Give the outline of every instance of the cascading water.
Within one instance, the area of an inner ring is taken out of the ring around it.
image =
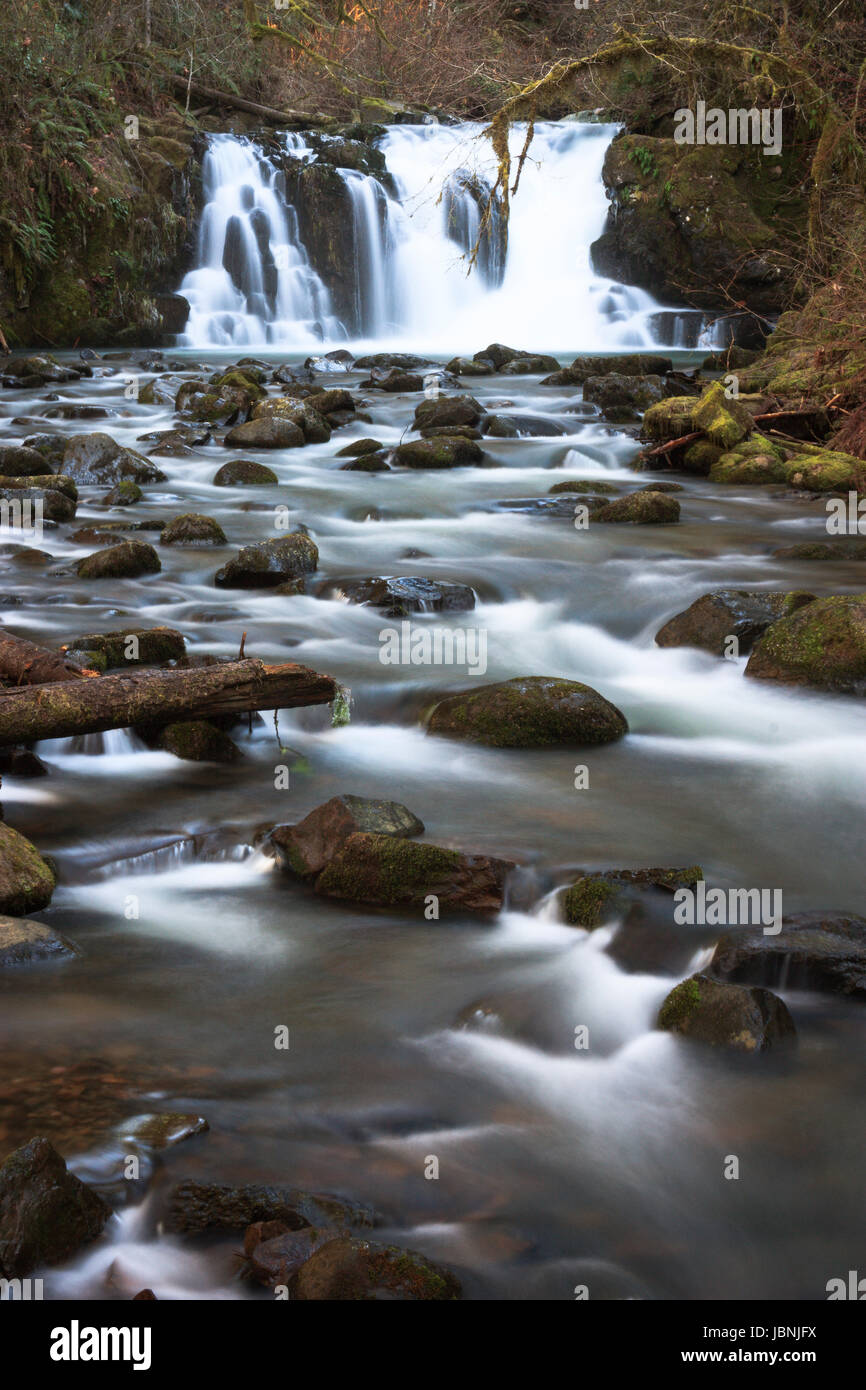
[[[327,281],[334,265],[319,264],[300,236],[298,213],[278,161],[246,138],[214,136],[204,161],[205,204],[199,235],[199,266],[185,277],[181,290],[192,306],[184,341],[188,346],[269,344],[301,349],[352,340],[452,353],[477,348],[479,335],[548,351],[697,344],[703,320],[696,311],[664,309],[647,292],[602,278],[592,270],[590,248],[603,230],[608,207],[600,171],[617,126],[568,120],[538,124],[510,211],[507,236],[499,204],[487,202],[496,179],[496,159],[480,124],[393,126],[379,140],[388,177],[336,166],[347,199],[345,271],[352,289],[341,319],[335,315]],[[305,163],[328,162],[327,141],[318,136],[315,150],[299,134],[282,137],[288,159]],[[511,138],[515,167],[524,143],[525,127],[515,126]]]

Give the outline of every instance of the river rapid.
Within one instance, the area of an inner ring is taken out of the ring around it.
[[[80,959],[0,977],[5,1085],[0,1130],[4,1150],[45,1133],[80,1174],[105,1184],[123,1205],[99,1242],[46,1279],[48,1298],[125,1298],[147,1285],[161,1298],[222,1299],[269,1297],[238,1278],[237,1239],[179,1243],[158,1229],[159,1195],[178,1178],[278,1182],[345,1193],[382,1213],[382,1238],[423,1251],[458,1272],[468,1298],[570,1299],[580,1283],[596,1298],[822,1298],[826,1281],[854,1267],[866,1233],[860,1190],[866,1127],[866,1023],[857,1004],[781,989],[800,1031],[797,1053],[734,1062],[654,1029],[657,1008],[674,983],[707,960],[717,930],[674,927],[660,947],[616,953],[614,928],[587,934],[560,921],[551,891],[581,868],[700,863],[712,885],[782,888],[785,909],[862,909],[865,715],[862,703],[744,680],[742,662],[653,645],[657,628],[701,594],[718,586],[839,592],[858,587],[857,565],[772,560],[774,547],[824,536],[825,508],[773,488],[725,488],[684,476],[678,526],[575,528],[570,518],[512,506],[573,478],[634,485],[635,438],[605,424],[577,389],[494,375],[466,383],[477,400],[554,421],[562,435],[484,441],[495,466],[438,473],[340,471],[335,449],[365,435],[398,443],[419,398],[358,390],[361,371],[329,379],[361,396],[371,420],[343,427],[329,443],[259,455],[279,476],[277,487],[215,488],[210,480],[229,454],[218,442],[157,461],[168,477],[131,510],[102,505],[98,488],[84,488],[76,520],[28,546],[7,530],[0,555],[5,624],[50,647],[86,632],[165,624],[181,630],[192,654],[246,655],[303,662],[351,689],[351,723],[333,729],[327,708],[265,716],[235,735],[245,757],[233,766],[186,763],[147,749],[129,732],[39,744],[47,779],[3,782],[5,817],[57,861],[61,883],[44,918],[82,947]],[[271,534],[276,506],[308,528],[320,551],[318,580],[400,573],[461,582],[477,592],[475,612],[413,619],[484,630],[489,682],[532,673],[585,681],[622,708],[632,732],[621,742],[592,750],[496,750],[426,737],[419,718],[439,695],[474,683],[464,668],[382,664],[382,614],[335,598],[214,589],[213,575],[238,547]],[[425,823],[428,841],[512,858],[520,865],[508,907],[498,918],[427,921],[320,900],[253,848],[262,826],[293,821],[341,791],[404,801]],[[174,425],[173,412],[128,398],[129,379],[150,380],[137,353],[93,362],[94,378],[46,391],[4,391],[1,438],[46,427],[68,434],[99,428],[137,450],[141,434]],[[106,520],[156,521],[194,510],[220,521],[228,547],[161,547],[162,573],[112,584],[78,579],[73,563],[94,548],[69,539],[75,529]],[[134,1113],[166,1109],[206,1116],[211,1131],[160,1155],[149,1184],[117,1182],[124,1146],[112,1127]],[[240,355],[212,348],[165,354],[193,375],[210,372]],[[56,400],[104,408],[103,420],[43,420]],[[741,1180],[724,1180],[725,1159],[739,1156]],[[590,1028],[590,1049],[573,1046],[579,1024]],[[575,788],[575,765],[588,766],[589,788]],[[288,1051],[273,1046],[280,1025],[291,1030]],[[256,351],[272,364],[304,357]]]

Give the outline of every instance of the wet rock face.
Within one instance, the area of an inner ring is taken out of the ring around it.
[[[78,483],[112,485],[118,483],[123,479],[129,479],[138,484],[165,481],[165,474],[142,455],[132,450],[122,448],[109,436],[100,432],[74,436],[67,444],[63,459],[63,473]]]
[[[577,682],[546,677],[523,677],[454,695],[436,705],[430,720],[427,732],[458,738],[463,738],[497,747],[577,746],[607,743],[623,737],[628,731],[627,721],[621,712],[592,688]]]
[[[0,1169],[0,1275],[9,1278],[25,1276],[41,1264],[57,1264],[74,1254],[81,1246],[97,1239],[112,1211],[104,1200],[67,1171],[65,1162],[45,1138],[36,1138],[10,1155]]]
[[[309,1227],[370,1227],[376,1223],[371,1208],[328,1194],[312,1193],[288,1187],[258,1184],[237,1186],[188,1180],[178,1185],[170,1192],[165,1220],[166,1229],[174,1233],[192,1234],[214,1229],[244,1230],[253,1223],[278,1221],[288,1230],[299,1230]]]
[[[803,685],[863,696],[866,692],[866,593],[818,599],[772,625],[754,648],[746,668],[746,676],[786,684]]]
[[[772,936],[756,930],[728,933],[719,940],[710,967],[714,974],[728,981],[798,989],[802,988],[866,999],[866,918],[854,915],[816,911],[789,915],[783,919],[781,932]]]
[[[680,984],[667,996],[659,1012],[658,1025],[661,1029],[676,1033],[690,1040],[738,1052],[756,1053],[792,1044],[796,1038],[796,1028],[787,1007],[781,999],[766,989],[725,983],[702,974],[697,974]]]
[[[306,1261],[290,1281],[290,1297],[304,1301],[318,1300],[361,1301],[386,1300],[390,1301],[455,1300],[461,1296],[461,1286],[455,1275],[416,1252],[343,1236],[324,1245]]]
[[[218,588],[272,588],[315,571],[318,561],[318,550],[311,538],[300,532],[262,542],[245,547],[215,575],[214,583]]]
[[[31,842],[5,823],[0,823],[0,912],[15,917],[24,917],[30,912],[41,910],[49,904],[55,888],[55,874]]]
[[[400,803],[370,799],[347,794],[332,799],[314,810],[300,822],[292,826],[279,826],[271,834],[269,842],[273,848],[281,867],[303,876],[314,876],[326,866],[350,836],[359,832],[401,838],[413,837],[424,833],[424,825],[409,809]]]
[[[466,585],[413,576],[374,578],[328,582],[323,591],[338,594],[350,602],[375,607],[390,617],[401,617],[418,612],[448,612],[469,611],[475,607],[475,592]]]
[[[781,593],[738,590],[721,590],[703,595],[687,609],[669,620],[656,635],[655,642],[662,647],[696,647],[718,655],[725,655],[730,636],[737,637],[740,652],[745,654],[773,623],[814,601],[815,595],[803,592]]]
[[[513,866],[509,862],[486,857],[465,855],[457,851],[377,834],[358,833],[351,835],[317,878],[315,891],[321,895],[375,906],[415,908],[422,916],[431,894],[437,899],[439,911],[460,911],[497,912],[503,907],[506,876]]]

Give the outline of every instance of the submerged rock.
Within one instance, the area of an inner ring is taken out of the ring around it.
[[[0,821],[0,913],[15,917],[25,917],[28,913],[48,907],[55,888],[55,873],[30,841],[11,827]]]
[[[28,919],[0,915],[0,968],[30,964],[37,961],[68,959],[80,954],[79,949],[71,942],[48,926]]]
[[[350,836],[359,832],[398,838],[413,837],[424,833],[424,824],[406,807],[400,803],[345,794],[334,798],[316,808],[297,824],[276,827],[270,834],[269,842],[281,867],[303,876],[314,876],[325,867]]]
[[[122,1140],[152,1149],[162,1150],[209,1131],[209,1123],[202,1116],[170,1112],[135,1115],[118,1126],[118,1135]]]
[[[746,668],[746,675],[754,678],[860,695],[866,694],[866,593],[818,599],[772,625],[754,648]]]
[[[322,591],[335,593],[353,603],[376,607],[391,617],[399,617],[418,612],[468,611],[475,607],[475,592],[466,585],[416,576],[397,576],[389,578],[370,578],[328,582]]]
[[[467,739],[497,747],[531,747],[602,744],[622,738],[628,731],[627,721],[620,711],[591,687],[572,681],[549,677],[522,677],[456,694],[439,703],[432,712],[428,727],[429,733]]]
[[[670,619],[656,634],[655,641],[661,647],[696,647],[718,655],[725,655],[728,641],[731,636],[737,637],[740,652],[746,653],[771,624],[814,601],[815,596],[805,592],[778,592],[735,590],[720,590],[703,595],[687,609]]]
[[[111,1214],[111,1209],[100,1196],[67,1171],[65,1162],[45,1138],[34,1138],[9,1156],[0,1168],[0,1275],[7,1278],[24,1277],[38,1266],[58,1264],[98,1237]]]
[[[854,537],[837,537],[824,542],[802,542],[772,550],[772,559],[800,559],[814,561],[866,561],[866,538]]]
[[[715,974],[729,981],[799,989],[809,989],[866,999],[866,918],[850,914],[813,911],[783,917],[781,932],[769,936],[756,929],[728,933],[718,941],[710,968]]]
[[[239,1186],[186,1180],[174,1187],[169,1195],[165,1226],[169,1232],[192,1234],[214,1229],[244,1230],[255,1222],[280,1221],[288,1231],[308,1227],[369,1227],[375,1224],[374,1214],[370,1208],[330,1194],[313,1193],[284,1186],[255,1184]]]
[[[417,909],[421,917],[432,894],[437,900],[440,911],[497,912],[503,907],[505,882],[512,863],[483,856],[469,856],[458,851],[380,834],[356,833],[351,835],[316,879],[316,892],[325,896],[381,907],[401,907]]]
[[[236,557],[217,572],[214,581],[217,587],[233,588],[270,588],[315,571],[318,563],[318,549],[312,540],[301,531],[258,543],[242,548]]]
[[[350,1237],[342,1237],[325,1244],[311,1256],[292,1278],[289,1286],[290,1298],[302,1301],[439,1301],[460,1299],[461,1285],[454,1275],[417,1252]]]
[[[87,579],[134,578],[147,574],[161,572],[161,563],[156,550],[148,543],[137,541],[126,541],[96,552],[79,561],[76,567],[79,577]]]
[[[703,974],[696,974],[675,987],[663,1002],[658,1017],[658,1028],[679,1034],[691,1040],[735,1051],[750,1053],[762,1052],[795,1042],[796,1028],[787,1007],[780,998],[766,989],[724,983]]]

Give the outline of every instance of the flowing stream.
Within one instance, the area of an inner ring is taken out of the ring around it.
[[[230,543],[217,549],[161,548],[162,573],[111,585],[79,580],[73,562],[93,549],[74,530],[130,515],[85,488],[76,520],[29,546],[5,532],[0,557],[4,623],[50,646],[89,632],[162,624],[181,629],[193,654],[236,655],[299,661],[338,677],[352,692],[352,722],[332,729],[326,709],[284,712],[236,733],[245,758],[232,766],[187,763],[147,749],[127,732],[39,746],[51,775],[35,782],[3,777],[5,817],[57,860],[62,882],[44,918],[82,947],[78,960],[0,977],[6,1084],[0,1131],[4,1149],[44,1132],[78,1170],[127,1199],[101,1241],[45,1280],[48,1298],[125,1298],[147,1285],[161,1298],[267,1298],[237,1276],[239,1239],[182,1244],[156,1227],[159,1194],[178,1179],[281,1182],[367,1200],[383,1214],[382,1238],[422,1250],[458,1271],[468,1297],[569,1299],[586,1282],[593,1298],[823,1298],[826,1280],[857,1266],[866,1232],[861,1193],[866,1131],[864,1021],[858,1005],[783,990],[801,1033],[797,1053],[733,1062],[654,1030],[655,1013],[672,984],[706,961],[713,929],[673,930],[662,948],[617,957],[612,929],[589,934],[560,922],[552,890],[584,866],[700,865],[714,885],[782,887],[786,908],[862,909],[863,703],[745,681],[742,663],[653,645],[660,624],[710,588],[809,588],[820,595],[861,586],[856,565],[772,560],[773,547],[823,535],[824,508],[771,489],[723,488],[685,477],[679,526],[574,528],[570,519],[515,505],[569,478],[634,484],[635,439],[606,425],[575,389],[501,375],[466,382],[477,399],[552,422],[561,434],[484,441],[497,466],[440,473],[340,471],[336,448],[366,434],[396,444],[419,397],[357,391],[361,370],[338,379],[364,398],[371,420],[342,428],[329,443],[260,455],[279,476],[277,487],[215,488],[211,478],[230,453],[218,442],[158,461],[167,475],[133,510],[137,524],[193,511],[217,518]],[[380,259],[360,233],[376,219],[370,190],[353,177],[367,325],[445,358],[500,337],[539,352],[653,343],[656,306],[642,292],[597,281],[586,252],[604,217],[598,170],[610,127],[544,129],[544,151],[559,149],[564,178],[531,163],[516,201],[508,261],[484,285],[456,271],[425,188],[465,131],[392,129],[386,150],[402,199],[389,201],[390,250]],[[488,681],[536,673],[586,681],[624,710],[632,732],[620,743],[590,750],[500,751],[428,738],[418,720],[437,695],[473,683],[460,668],[382,665],[382,614],[332,598],[214,589],[213,574],[238,547],[270,534],[279,504],[316,539],[320,579],[401,573],[462,582],[476,590],[476,610],[432,620],[485,630]],[[521,867],[509,907],[497,919],[430,922],[321,900],[279,873],[254,847],[260,827],[294,820],[341,791],[401,800],[422,818],[429,841],[513,858]],[[330,324],[328,299],[248,143],[214,140],[202,244],[189,346],[166,356],[196,376],[239,358],[238,345],[273,336],[268,362],[302,361],[312,320]],[[172,410],[129,399],[124,384],[153,374],[109,353],[91,380],[45,392],[5,391],[0,439],[36,429],[105,430],[125,446],[175,422]],[[206,1116],[211,1130],[158,1156],[149,1189],[117,1180],[125,1148],[114,1128],[128,1116],[161,1108]],[[271,238],[294,253],[269,291],[247,234],[239,240],[250,277],[244,306],[232,300],[220,269],[225,230],[250,185],[270,218]],[[44,419],[56,400],[106,410],[102,421]],[[575,1027],[589,1026],[590,1050],[574,1050]],[[589,766],[590,789],[575,789],[575,764]],[[729,1154],[740,1157],[741,1180],[723,1178]],[[290,1049],[273,1046],[280,1025],[290,1028]],[[429,1155],[439,1158],[439,1180],[424,1178]]]

